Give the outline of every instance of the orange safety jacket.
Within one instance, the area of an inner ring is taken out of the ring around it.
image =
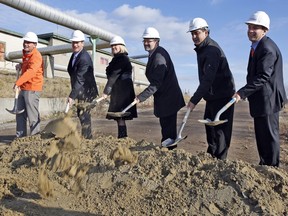
[[[23,49],[22,66],[22,71],[21,75],[15,84],[20,87],[21,90],[36,91],[42,91],[44,79],[43,76],[44,72],[43,67],[43,60],[40,52],[35,48],[29,53],[27,55]]]

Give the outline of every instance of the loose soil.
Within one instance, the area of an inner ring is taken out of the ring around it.
[[[236,106],[232,141],[227,160],[218,160],[205,153],[207,147],[204,128],[197,120],[203,118],[204,103],[199,104],[191,114],[183,132],[188,138],[180,143],[177,149],[169,151],[165,148],[160,148],[160,126],[151,109],[141,109],[137,119],[127,122],[129,138],[117,139],[117,132],[116,123],[105,119],[99,110],[93,112],[93,120],[94,140],[82,140],[78,133],[79,129],[78,120],[73,117],[70,124],[73,132],[59,137],[54,137],[48,133],[25,138],[15,139],[15,124],[3,125],[0,134],[0,165],[1,169],[0,180],[0,215],[10,216],[19,215],[70,215],[74,216],[127,215],[257,215],[288,215],[288,149],[287,126],[284,121],[287,117],[287,110],[281,113],[281,168],[276,168],[256,165],[259,161],[254,137],[253,122],[248,113],[247,102],[240,102]],[[179,112],[178,122],[179,126],[185,113],[185,108]],[[42,129],[49,121],[43,121]]]

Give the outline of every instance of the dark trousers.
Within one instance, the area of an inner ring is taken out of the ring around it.
[[[279,130],[279,112],[269,115],[261,117],[255,117],[254,120],[254,126],[257,145],[257,146],[260,159],[259,165],[277,166],[278,168],[280,161],[280,151]]]
[[[177,137],[177,113],[174,114],[166,117],[161,117],[159,118],[161,129],[162,138],[161,141],[162,142],[167,139],[170,138],[175,140]]]
[[[90,108],[89,110],[85,109],[86,110],[81,109],[77,109],[77,115],[80,121],[81,127],[81,132],[82,136],[86,139],[92,139],[92,135],[91,122],[91,117]]]
[[[211,154],[212,156],[222,160],[227,158],[228,150],[230,146],[232,133],[233,123],[234,107],[234,103],[232,106],[228,108],[225,112],[221,114],[220,119],[221,120],[225,120],[227,118],[228,122],[215,126],[211,126],[205,125],[206,133],[206,137],[208,145],[207,153]],[[225,99],[221,99],[212,101],[207,101],[206,104],[204,116],[204,119],[208,118],[212,120],[214,120],[215,117],[218,111],[227,103],[232,99],[230,98],[223,98]]]

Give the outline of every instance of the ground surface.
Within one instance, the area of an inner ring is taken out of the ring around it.
[[[256,165],[259,161],[254,137],[253,122],[248,113],[247,103],[243,102],[236,105],[232,142],[227,161],[218,161],[205,154],[206,148],[204,126],[197,122],[203,115],[203,104],[199,104],[196,110],[191,113],[183,131],[182,135],[188,135],[187,139],[181,142],[177,150],[169,151],[164,148],[159,148],[160,136],[160,129],[158,121],[153,115],[151,109],[146,109],[139,112],[139,118],[128,122],[128,139],[116,139],[117,130],[115,122],[106,120],[100,115],[94,115],[93,121],[94,131],[94,141],[82,140],[80,145],[76,145],[78,138],[77,129],[72,137],[67,136],[61,139],[36,136],[13,140],[15,128],[13,123],[2,125],[0,135],[0,166],[1,170],[0,179],[0,215],[12,216],[17,215],[92,215],[214,215],[288,215],[288,157],[287,126],[283,126],[283,122],[287,121],[287,111],[281,113],[281,169]],[[185,113],[185,108],[179,112],[179,126]],[[43,121],[44,128],[48,121]],[[72,120],[77,123],[77,118]]]

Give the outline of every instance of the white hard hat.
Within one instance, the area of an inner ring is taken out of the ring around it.
[[[199,29],[206,27],[209,27],[207,21],[202,18],[194,18],[194,19],[190,21],[189,28],[190,29],[186,32],[189,32]]]
[[[81,41],[85,41],[85,37],[83,32],[79,30],[75,30],[72,34],[70,41],[74,41],[78,42]]]
[[[33,32],[27,32],[23,38],[23,40],[31,42],[38,43],[38,39],[37,35]]]
[[[145,29],[142,37],[145,38],[155,38],[160,39],[160,37],[159,33],[156,29],[152,27],[149,27]]]
[[[268,15],[263,11],[258,11],[251,15],[251,16],[248,21],[244,22],[247,24],[251,24],[263,26],[267,28],[269,31],[270,23],[270,19]]]
[[[126,45],[123,38],[119,36],[115,36],[115,38],[114,36],[110,42],[110,46],[120,44],[126,46]]]

